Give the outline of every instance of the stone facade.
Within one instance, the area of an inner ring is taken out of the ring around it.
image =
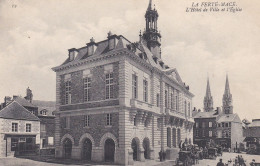
[[[35,139],[35,144],[40,144],[40,121],[21,120],[11,119],[6,119],[0,118],[0,140],[1,138],[0,145],[0,157],[12,156],[14,155],[14,151],[11,151],[11,138],[16,137],[20,138],[21,137],[25,138],[30,137],[33,135]],[[18,131],[16,132],[12,132],[12,123],[18,123]],[[31,124],[31,132],[26,132],[26,124]]]
[[[56,73],[56,97],[55,140],[55,154],[57,158],[68,157],[76,159],[86,159],[96,161],[112,161],[117,164],[124,165],[133,164],[133,160],[144,161],[147,159],[155,159],[159,157],[159,151],[178,151],[178,143],[188,141],[193,143],[193,121],[191,112],[193,95],[188,89],[182,81],[176,69],[171,69],[160,60],[159,51],[151,51],[146,44],[148,39],[144,37],[137,43],[132,43],[123,36],[113,35],[109,31],[108,39],[97,43],[92,38],[87,46],[77,49],[74,48],[69,50],[69,56],[65,62],[61,65],[53,68]],[[150,41],[154,48],[159,48],[161,43]],[[169,155],[168,159],[172,159],[177,157],[176,152],[175,155]],[[158,33],[155,37],[159,37]]]

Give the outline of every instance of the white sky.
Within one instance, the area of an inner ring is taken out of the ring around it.
[[[148,5],[148,0],[46,0],[42,1],[28,0],[0,0],[0,7],[0,99],[2,103],[5,96],[16,94],[24,96],[28,86],[33,90],[34,99],[47,100],[55,100],[55,74],[50,68],[61,64],[67,57],[69,48],[78,48],[84,46],[92,36],[98,41],[104,40],[109,30],[116,34],[124,36],[133,42],[138,40],[139,30],[143,30],[145,26],[144,15]],[[241,119],[246,118],[250,120],[254,118],[260,118],[260,88],[259,84],[260,80],[260,20],[260,0],[236,0],[237,4],[244,11],[235,13],[222,12],[216,13],[185,13],[186,7],[191,6],[192,0],[153,0],[159,13],[158,26],[162,35],[162,58],[168,65],[177,69],[184,82],[189,85],[191,92],[195,94],[192,105],[198,108],[203,108],[203,98],[205,94],[207,74],[209,76],[211,89],[214,101],[214,107],[221,106],[225,83],[225,76],[228,72],[231,92],[233,96],[234,112],[238,113]],[[194,2],[203,2],[199,0]]]

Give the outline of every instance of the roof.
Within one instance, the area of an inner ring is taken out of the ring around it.
[[[17,96],[18,97],[14,97],[13,100],[17,102],[21,105],[25,107],[38,107],[34,105],[25,99],[21,97]]]
[[[187,90],[187,89],[181,79],[176,69],[174,67],[172,70],[168,68],[166,69],[162,64],[161,66],[160,62],[164,63],[160,57],[155,57],[151,51],[147,48],[146,44],[144,44],[142,40],[134,43],[131,42],[123,36],[121,35],[112,35],[117,41],[115,47],[111,50],[110,51],[108,43],[109,45],[108,39],[95,43],[96,42],[89,43],[85,46],[81,48],[75,49],[78,53],[72,61],[68,56],[64,63],[60,65],[53,68],[52,69],[57,72],[58,71],[63,69],[67,67],[74,66],[78,64],[82,65],[86,62],[100,57],[101,55],[105,55],[110,52],[114,52],[120,50],[127,50],[132,52],[133,54],[130,55],[134,55],[138,58],[140,58],[148,64],[164,73],[166,75],[172,80],[178,84],[182,89],[192,96],[193,96],[193,94]],[[96,48],[93,54],[91,55],[88,54],[88,50],[89,44],[91,45],[95,45]]]
[[[215,118],[219,116],[219,113],[218,115],[216,111],[210,111],[208,112],[199,112],[193,117],[196,118]]]
[[[248,125],[248,127],[260,127],[260,119],[253,119],[251,124]]]
[[[41,115],[40,112],[44,110],[48,111],[47,112],[47,114],[45,115],[50,116],[54,116],[53,113],[54,112],[56,108],[55,105],[56,107],[56,102],[54,101],[45,101],[37,100],[33,100],[32,103],[36,106],[38,107],[38,113],[39,117]]]
[[[21,120],[38,121],[39,121],[39,118],[35,116],[35,115],[30,112],[20,104],[16,101],[14,101],[0,111],[0,118],[12,119]]]
[[[236,114],[222,114],[217,121],[218,123],[225,122],[241,122],[241,121],[238,115]]]

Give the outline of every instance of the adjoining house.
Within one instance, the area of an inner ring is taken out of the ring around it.
[[[4,157],[23,154],[24,155],[30,153],[35,153],[37,146],[40,142],[40,119],[25,108],[16,101],[11,101],[8,105],[1,110],[0,111],[0,157]]]
[[[33,115],[34,115],[39,118],[40,123],[39,128],[40,134],[39,141],[37,141],[38,147],[38,148],[43,149],[53,149],[54,152],[54,125],[54,121],[55,115],[54,117],[53,111],[55,111],[55,102],[51,101],[49,101],[33,100],[33,96],[32,91],[29,87],[26,90],[26,96],[24,97],[19,96],[14,94],[13,98],[8,96],[5,97],[4,101],[1,105],[2,109],[6,108],[9,104],[15,101],[17,103],[23,107],[27,110]],[[51,152],[46,152],[49,153]]]

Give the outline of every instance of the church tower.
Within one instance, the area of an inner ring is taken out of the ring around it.
[[[232,98],[232,94],[230,92],[229,83],[228,76],[226,76],[226,81],[225,90],[222,101],[223,103],[223,110],[224,114],[233,114],[233,109]]]
[[[152,0],[150,0],[149,3],[145,16],[146,24],[146,28],[143,34],[144,43],[146,43],[146,44],[149,49],[153,54],[155,56],[158,58],[161,58],[160,48],[161,44],[160,42],[161,36],[159,32],[158,33],[157,25],[157,21],[159,16],[157,11],[154,7],[154,9],[152,9]]]
[[[208,112],[213,111],[213,97],[211,96],[211,92],[210,87],[209,80],[208,78],[207,83],[206,94],[204,98],[204,112]]]

